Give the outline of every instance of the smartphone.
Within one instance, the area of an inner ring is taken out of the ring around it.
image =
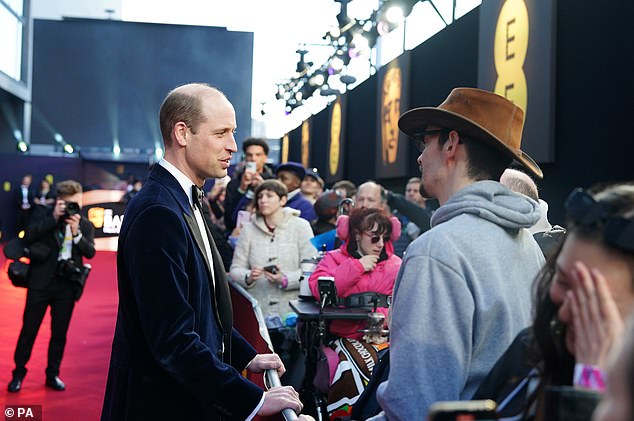
[[[256,162],[250,161],[249,161],[245,163],[245,171],[253,173],[255,173],[257,170]]]
[[[275,275],[276,273],[277,275],[277,269],[276,265],[268,265],[270,266],[266,266],[262,269],[265,271]]]
[[[249,221],[251,217],[251,213],[248,211],[244,210],[240,210],[238,213],[236,220],[236,227],[242,227],[244,223]]]
[[[472,401],[447,401],[437,402],[431,405],[428,417],[428,421],[460,421],[483,420],[494,420],[498,418],[496,410],[497,406],[493,400],[474,400]]]

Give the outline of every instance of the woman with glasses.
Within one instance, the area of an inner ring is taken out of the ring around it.
[[[318,278],[323,277],[334,277],[337,293],[343,306],[374,307],[371,294],[361,297],[357,300],[346,300],[347,297],[357,294],[375,292],[378,296],[375,310],[387,316],[389,296],[391,296],[397,274],[402,260],[395,255],[392,243],[400,234],[401,228],[397,218],[386,216],[382,210],[370,208],[352,209],[349,215],[341,215],[337,221],[337,237],[343,241],[341,247],[326,254],[309,278],[309,284],[314,297],[319,300]],[[329,332],[339,337],[361,339],[364,334],[357,331],[365,328],[365,321],[333,320]]]
[[[388,217],[383,210],[371,208],[353,208],[348,215],[341,215],[337,220],[337,236],[343,243],[340,248],[329,252],[323,257],[308,280],[313,296],[319,301],[319,277],[334,277],[339,306],[352,307],[362,307],[381,315],[376,320],[386,320],[396,277],[402,260],[394,254],[393,241],[399,237],[401,230],[400,222],[394,217]],[[366,320],[338,320],[331,320],[329,331],[335,338],[321,349],[325,365],[319,366],[315,384],[320,391],[327,395],[326,406],[330,419],[350,416],[354,404],[363,391],[382,352],[387,349],[386,339],[378,334],[365,334],[358,331],[366,328]]]
[[[586,190],[575,189],[565,203],[568,219],[568,230],[563,242],[538,275],[535,288],[537,306],[533,326],[523,331],[497,363],[474,397],[478,399],[490,398],[497,401],[500,416],[540,420],[590,419],[594,408],[605,386],[605,374],[607,355],[623,335],[623,321],[634,312],[634,183],[620,183]]]

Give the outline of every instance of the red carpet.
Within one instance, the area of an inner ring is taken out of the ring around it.
[[[57,392],[44,387],[47,348],[50,335],[50,316],[46,314],[36,341],[21,392],[13,394],[7,393],[7,385],[11,378],[11,372],[13,368],[13,354],[20,328],[26,293],[26,289],[14,288],[6,276],[6,261],[0,252],[0,349],[0,408],[3,412],[5,405],[42,405],[43,421],[98,420],[101,412],[117,310],[116,253],[99,251],[93,259],[86,261],[93,265],[83,296],[76,305],[70,325],[60,376],[68,386],[65,392]]]

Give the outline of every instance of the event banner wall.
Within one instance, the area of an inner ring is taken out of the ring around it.
[[[286,162],[288,161],[301,162],[302,150],[302,126],[300,126],[288,133],[288,150],[287,159],[285,160],[280,159],[280,163]]]
[[[311,158],[310,153],[312,140],[312,136],[313,116],[307,120],[304,121],[300,127],[301,139],[301,158],[300,163],[306,168],[308,168],[310,163]]]
[[[555,0],[486,0],[480,7],[478,87],[493,91],[511,100],[525,111],[525,122],[523,134],[522,147],[532,158],[541,163],[554,161],[554,124],[555,72]]]
[[[347,94],[339,97],[325,110],[328,116],[328,126],[329,130],[327,134],[328,138],[328,159],[321,173],[324,178],[325,182],[329,184],[344,178],[345,147],[346,141],[346,114]]]
[[[325,180],[328,157],[329,131],[328,127],[329,119],[329,110],[326,108],[312,117],[311,122],[311,134],[309,162],[306,168],[317,168],[321,177]]]
[[[378,92],[376,127],[377,140],[376,144],[377,152],[375,162],[375,175],[377,179],[407,176],[410,157],[409,139],[398,129],[398,120],[401,114],[409,108],[409,90],[410,52],[408,51],[381,68],[377,74]]]

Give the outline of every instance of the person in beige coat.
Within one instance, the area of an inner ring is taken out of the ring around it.
[[[309,240],[313,237],[311,226],[306,220],[299,217],[299,211],[284,207],[287,201],[287,188],[278,180],[265,180],[254,191],[255,211],[250,221],[242,229],[236,247],[230,271],[230,275],[232,280],[247,288],[248,292],[257,300],[267,321],[290,312],[289,301],[297,297],[301,273],[300,260],[314,257],[318,252]]]

